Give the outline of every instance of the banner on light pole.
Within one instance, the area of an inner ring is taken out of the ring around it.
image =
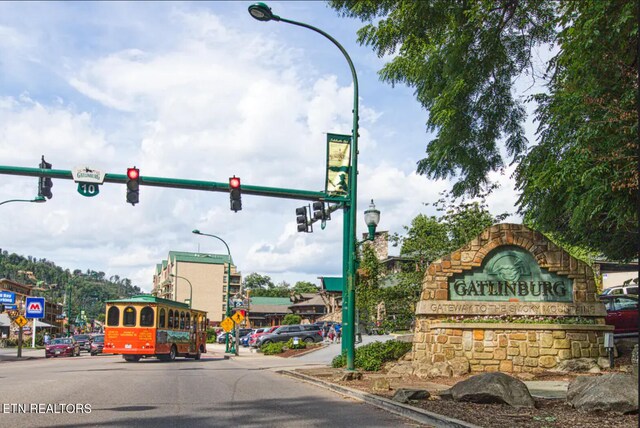
[[[325,192],[332,196],[348,196],[349,192],[350,164],[350,157],[351,135],[345,135],[335,134],[327,133],[327,168]]]

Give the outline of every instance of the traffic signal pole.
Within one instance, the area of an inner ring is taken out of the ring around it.
[[[172,178],[144,176],[140,176],[140,186],[162,187],[220,192],[229,192],[229,182],[219,182]],[[340,202],[345,198],[331,198],[325,192],[258,186],[242,184],[242,193],[244,194],[310,201],[322,200]],[[49,169],[45,170],[38,168],[7,166],[0,165],[0,174],[11,175],[41,177],[47,177],[73,180],[72,172],[68,170]],[[126,174],[118,174],[106,173],[104,183],[117,183],[126,184],[129,179]]]

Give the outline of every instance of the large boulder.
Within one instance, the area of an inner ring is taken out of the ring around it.
[[[463,381],[459,382],[450,389],[452,398],[456,401],[464,401],[478,403],[502,403],[517,407],[534,407],[534,400],[530,394],[528,388],[522,381],[501,372],[492,372],[477,375]]]
[[[556,367],[549,371],[556,372],[561,372],[565,373],[570,372],[581,372],[596,373],[600,373],[600,367],[597,363],[595,359],[591,358],[574,358],[576,359],[571,359],[560,361]]]
[[[394,374],[403,375],[412,375],[414,371],[414,368],[411,361],[400,361],[396,363],[387,366],[389,375],[396,375]]]
[[[396,392],[392,398],[392,400],[398,402],[402,403],[406,403],[410,400],[415,400],[426,399],[430,397],[430,393],[426,390],[417,389],[399,388]]]
[[[609,411],[621,414],[629,413],[638,411],[638,388],[637,377],[626,374],[612,373],[599,376],[579,376],[569,384],[567,395],[567,402],[573,407],[580,410],[593,411]]]

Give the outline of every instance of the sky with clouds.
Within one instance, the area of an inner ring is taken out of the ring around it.
[[[244,184],[316,191],[324,190],[327,132],[351,134],[353,91],[351,74],[343,56],[331,42],[313,31],[284,23],[255,21],[246,11],[251,2],[0,2],[0,166],[38,167],[41,155],[57,169],[68,170],[83,166],[123,175],[128,167],[139,166],[141,175],[222,182],[236,174]],[[243,195],[243,209],[237,213],[230,211],[228,193],[185,190],[141,186],[138,206],[127,204],[124,184],[102,184],[99,195],[90,198],[80,195],[73,180],[54,179],[53,198],[44,204],[13,203],[0,206],[0,248],[11,253],[49,260],[66,269],[94,270],[129,278],[144,290],[150,291],[154,269],[172,250],[226,254],[224,244],[212,238],[192,235],[193,228],[222,237],[229,245],[234,261],[244,276],[256,272],[292,284],[301,280],[318,283],[317,276],[340,276],[342,263],[342,213],[336,211],[325,229],[309,234],[296,232],[295,209],[307,202]],[[425,126],[427,112],[416,101],[410,88],[380,82],[377,72],[386,61],[355,42],[359,21],[340,17],[323,2],[269,2],[275,14],[319,27],[337,39],[350,54],[358,74],[360,99],[358,206],[358,236],[366,231],[362,214],[372,198],[382,214],[379,229],[401,233],[417,214],[436,214],[426,203],[433,202],[452,184],[416,175],[415,170],[430,138]],[[37,193],[37,178],[0,175],[0,200],[33,198]],[[508,173],[494,177],[504,185],[487,200],[492,213],[513,212],[517,197]]]

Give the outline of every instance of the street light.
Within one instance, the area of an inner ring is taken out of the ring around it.
[[[183,279],[189,284],[190,288],[189,308],[191,309],[192,307],[192,300],[193,290],[191,282],[186,278],[185,277],[176,275],[172,273],[170,273],[169,276],[171,278],[176,278]],[[177,280],[176,282],[176,298],[177,296]]]
[[[207,236],[215,238],[221,241],[225,246],[227,250],[228,254],[227,279],[227,284],[226,307],[226,317],[230,317],[231,313],[230,302],[230,288],[231,284],[230,282],[231,260],[231,255],[229,247],[227,243],[221,238],[215,235],[211,234],[203,233],[196,229],[191,233],[203,236]],[[230,352],[229,341],[229,335],[227,332],[225,342],[225,352]]]
[[[12,202],[25,202],[42,203],[46,202],[46,198],[40,195],[35,197],[35,198],[31,200],[17,199],[5,200],[7,201],[0,202],[0,206],[1,205]]]
[[[356,233],[357,193],[357,181],[358,171],[357,166],[358,146],[357,142],[358,136],[358,83],[356,71],[352,61],[345,49],[337,40],[322,30],[308,24],[283,18],[272,13],[271,9],[265,3],[255,3],[248,8],[250,15],[257,20],[264,22],[269,21],[283,22],[309,29],[322,35],[331,41],[341,52],[347,61],[351,71],[354,89],[353,100],[353,123],[352,128],[351,163],[349,179],[349,193],[343,204],[344,221],[343,228],[343,278],[347,278],[343,285],[343,309],[343,330],[343,350],[346,350],[347,362],[347,370],[354,370],[355,350],[355,277],[357,244]]]
[[[372,198],[369,208],[364,212],[365,222],[368,228],[368,240],[375,240],[375,232],[376,228],[379,223],[380,219],[380,211],[376,209]]]

